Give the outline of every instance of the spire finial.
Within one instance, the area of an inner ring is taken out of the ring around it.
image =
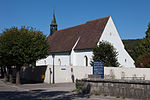
[[[56,30],[57,32],[57,25],[55,15],[55,9],[53,7],[53,16],[50,26],[50,35],[52,35]]]
[[[55,15],[55,8],[53,8],[53,16],[52,20],[51,25],[57,25]]]

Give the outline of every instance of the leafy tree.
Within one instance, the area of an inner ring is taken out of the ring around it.
[[[136,67],[149,67],[150,65],[149,61],[150,62],[149,56],[150,58],[149,54],[150,56],[150,25],[149,23],[147,31],[144,33],[146,33],[146,37],[143,38],[138,45],[136,49],[135,47],[134,50],[136,52],[134,52],[137,56],[136,63],[135,61]],[[144,66],[141,66],[142,65]]]
[[[103,61],[104,62],[104,66],[112,66],[116,67],[120,65],[119,64],[117,60],[117,56],[118,54],[113,46],[108,42],[99,42],[99,46],[98,44],[93,50],[93,55],[94,53],[93,60],[92,62],[97,61]]]
[[[4,48],[2,47],[6,46],[4,44],[4,38],[3,40],[2,35],[0,35],[0,63],[1,71],[2,79],[3,77],[6,82],[8,79],[8,77],[6,75],[6,68],[5,70],[6,66],[10,63],[7,63],[7,62],[9,58],[6,57],[6,53],[4,52]]]
[[[20,70],[22,66],[27,66],[31,65],[35,66],[36,61],[39,59],[44,58],[48,55],[49,55],[49,45],[46,37],[43,33],[32,28],[21,27],[19,30],[17,27],[13,27],[9,29],[7,29],[3,32],[1,36],[3,39],[3,43],[2,48],[5,54],[4,53],[4,58],[8,57],[10,59],[6,62],[12,65],[10,66],[16,66],[17,71],[16,76],[16,84],[20,84]]]
[[[150,37],[150,23],[149,23],[147,31],[145,32],[146,34],[146,38],[149,37]]]
[[[137,51],[139,50],[137,50],[139,46],[138,46],[141,41],[141,39],[128,39],[126,40],[122,40],[124,44],[125,48],[132,58],[135,60],[138,58],[138,54],[137,56],[138,52]]]

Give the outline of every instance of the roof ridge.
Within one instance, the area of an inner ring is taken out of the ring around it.
[[[60,31],[62,31],[74,28],[75,27],[81,26],[85,24],[86,23],[82,24],[70,27],[63,29],[58,30],[57,32]]]
[[[107,16],[105,17],[96,19],[88,21],[86,23],[95,21],[100,20],[107,18],[110,18],[112,16]]]
[[[63,31],[74,28],[75,27],[81,26],[89,22],[92,22],[98,20],[104,19],[112,16],[107,16],[105,17],[96,19],[88,21],[85,23],[78,25],[70,27],[63,29],[57,30],[57,33],[59,31]]]

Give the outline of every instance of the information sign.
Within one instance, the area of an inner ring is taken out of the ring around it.
[[[93,74],[96,75],[100,75],[101,78],[104,79],[104,62],[93,62]]]

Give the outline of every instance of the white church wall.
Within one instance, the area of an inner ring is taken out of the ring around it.
[[[90,66],[90,61],[91,63],[93,53],[92,50],[77,50],[74,52],[74,56],[75,56],[73,60],[74,60],[74,65],[72,66],[86,66]],[[86,64],[86,56],[87,58],[87,65]]]
[[[46,60],[47,59],[41,59],[37,61],[36,62],[36,66],[40,66],[47,65]]]
[[[62,83],[69,82],[73,82],[74,79],[74,83],[76,79],[88,78],[88,74],[92,74],[92,67],[88,66],[89,67],[85,66],[55,66],[55,74],[54,79],[55,77],[55,83]],[[45,73],[45,77],[44,82],[47,83],[52,83],[53,81],[53,66],[48,66],[46,71]],[[52,73],[50,75],[50,69]]]
[[[119,66],[128,67],[135,67],[134,62],[134,61],[127,52],[124,48],[124,46],[121,39],[115,26],[111,17],[110,17],[106,26],[100,39],[100,41],[107,41],[111,43],[116,49],[116,50],[118,53],[118,61],[121,65]]]
[[[54,59],[54,65],[70,65],[70,57],[69,53],[58,53],[60,54],[55,54]],[[38,60],[36,63],[36,66],[47,65],[53,65],[53,59],[52,55],[50,55],[45,59]]]
[[[71,58],[70,62],[71,60],[70,65],[73,66],[77,64],[75,64],[76,60],[75,62],[76,57],[74,49],[78,42],[80,38],[80,36],[74,45],[71,52],[70,57]]]

